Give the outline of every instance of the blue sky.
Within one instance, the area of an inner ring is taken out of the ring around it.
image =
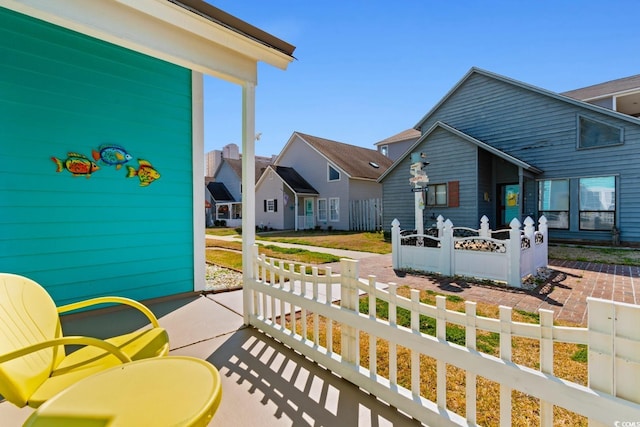
[[[293,0],[206,0],[215,6],[296,46],[295,59],[285,71],[263,64],[259,65],[256,92],[256,131],[262,134],[256,145],[257,155],[278,154],[294,131],[370,148],[378,141],[412,127],[474,66],[540,87],[561,92],[640,73],[640,32],[638,28],[640,1],[607,0],[463,1],[408,0],[386,1],[333,0],[315,1]],[[241,144],[241,87],[217,79],[205,77],[205,151],[221,148],[228,143]]]

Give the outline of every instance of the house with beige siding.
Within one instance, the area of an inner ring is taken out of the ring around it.
[[[393,163],[390,159],[375,150],[343,143],[298,132],[294,132],[277,158],[276,162],[261,176],[256,185],[256,225],[276,229],[321,229],[346,230],[362,228],[376,228],[376,224],[381,224],[382,204],[381,206],[382,188],[377,179]]]

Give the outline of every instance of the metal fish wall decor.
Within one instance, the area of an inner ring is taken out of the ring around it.
[[[75,177],[82,176],[89,178],[93,173],[102,169],[99,165],[109,166],[113,166],[117,172],[124,165],[134,158],[124,147],[113,144],[104,144],[97,148],[92,150],[92,159],[82,154],[75,152],[68,152],[66,159],[62,160],[56,157],[51,157],[51,159],[56,165],[56,172],[61,172],[65,169]],[[129,178],[137,176],[139,178],[140,186],[145,187],[149,185],[160,178],[160,174],[152,165],[148,160],[138,159],[139,168],[126,165],[127,171],[124,178]]]

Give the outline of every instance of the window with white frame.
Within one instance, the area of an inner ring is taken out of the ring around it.
[[[582,116],[578,116],[578,148],[594,148],[622,144],[624,141],[624,134],[623,129],[609,124]]]
[[[317,212],[318,217],[318,221],[327,221],[327,199],[318,199]]]
[[[447,206],[447,184],[443,183],[444,184],[431,184],[427,186],[427,206]]]
[[[388,156],[388,145],[384,145],[380,147],[380,153],[385,156]]]
[[[339,221],[339,198],[329,198],[329,220],[334,222]]]
[[[275,199],[265,199],[264,202],[264,212],[277,212],[277,200]]]
[[[547,224],[549,228],[564,229],[569,229],[569,179],[554,179],[552,180],[542,180],[538,182],[539,187],[538,189],[539,195],[538,200],[539,214],[545,216],[547,220]]]
[[[608,176],[606,177],[579,178],[579,222],[580,230],[611,230],[615,224],[615,176]]]
[[[329,164],[328,165],[328,181],[336,181],[340,180],[340,172],[335,168]]]

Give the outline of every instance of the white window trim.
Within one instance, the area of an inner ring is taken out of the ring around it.
[[[336,197],[331,197],[333,198],[328,198],[328,204],[327,208],[328,220],[331,222],[339,222],[340,220],[340,198]],[[336,218],[334,219],[331,218],[332,209],[331,208],[331,202],[335,200],[336,202],[337,200],[336,207]]]
[[[328,202],[326,198],[319,198],[317,201],[317,211],[318,221],[320,222],[324,222],[328,221]],[[321,210],[320,208],[320,204],[321,200],[325,202],[325,207],[324,211],[325,217],[323,218],[320,217]]]
[[[327,181],[330,182],[336,182],[341,180],[342,175],[338,167],[332,165],[329,163],[327,163]],[[335,170],[338,174],[338,179],[330,179],[330,170],[331,168]]]
[[[388,145],[382,145],[380,148],[380,153],[387,157],[389,157],[389,152]]]
[[[275,199],[267,199],[267,211],[268,213],[272,213],[275,212]]]

